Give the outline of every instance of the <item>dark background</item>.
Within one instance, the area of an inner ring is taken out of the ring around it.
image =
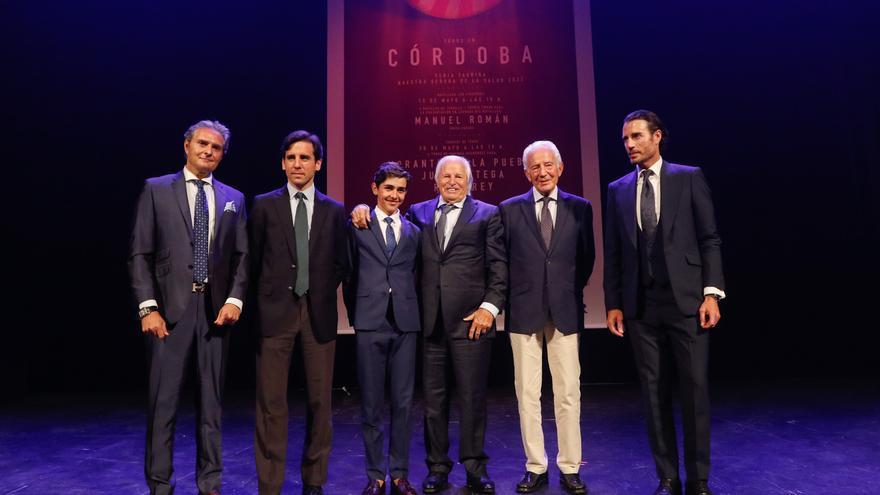
[[[321,2],[280,1],[224,2],[154,1],[141,5],[105,0],[5,2],[0,9],[2,67],[4,191],[2,226],[4,258],[0,355],[0,389],[4,400],[37,393],[142,391],[145,383],[144,347],[129,294],[125,266],[131,214],[144,178],[178,171],[183,165],[182,132],[200,118],[219,119],[232,129],[231,148],[216,175],[252,196],[283,185],[277,147],[287,131],[303,127],[326,137],[326,6]],[[671,130],[666,159],[703,166],[713,191],[721,231],[729,299],[722,303],[722,324],[713,332],[711,373],[714,379],[877,378],[877,315],[878,139],[880,135],[878,5],[872,1],[678,2],[592,0],[592,17],[602,186],[631,170],[620,143],[621,120],[628,111],[644,107],[658,112]],[[635,380],[627,343],[598,330],[584,333],[584,381]],[[233,336],[227,384],[236,389],[252,389],[254,336],[246,317]],[[353,383],[351,336],[340,340],[336,382]],[[495,348],[494,382],[510,382],[510,350],[503,335]],[[329,155],[324,166],[336,166]]]

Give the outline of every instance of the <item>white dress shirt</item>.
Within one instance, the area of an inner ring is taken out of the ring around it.
[[[399,245],[401,234],[401,222],[399,209],[391,215],[387,215],[380,208],[376,207],[374,211],[382,233],[383,240],[387,238],[387,229],[389,226],[385,219],[389,217],[393,220],[390,226],[393,230],[394,236]]]
[[[548,202],[548,206],[550,213],[553,226],[555,226],[558,198],[558,187],[555,187],[548,195],[553,200]],[[543,202],[540,201],[544,196],[533,187],[532,189],[534,202],[534,207],[538,224],[540,227],[541,221],[541,214],[543,207]]]

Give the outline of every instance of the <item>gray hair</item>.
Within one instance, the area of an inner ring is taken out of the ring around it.
[[[223,137],[224,141],[223,150],[225,154],[228,151],[231,134],[229,129],[224,125],[218,121],[202,120],[190,126],[184,134],[185,141],[190,142],[194,135],[195,131],[201,128],[205,128],[213,130],[219,133]]]
[[[549,150],[553,153],[556,165],[559,166],[562,162],[561,154],[555,144],[548,140],[540,140],[532,143],[525,148],[523,152],[523,159],[522,157],[524,171],[528,169],[528,155],[540,149],[545,149]]]
[[[441,170],[446,163],[454,162],[458,162],[462,163],[466,171],[468,186],[468,193],[469,195],[472,187],[473,179],[470,162],[463,157],[455,155],[448,155],[441,158],[437,163],[435,170],[435,183],[439,181]]]

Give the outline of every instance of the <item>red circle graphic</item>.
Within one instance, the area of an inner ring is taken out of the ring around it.
[[[458,19],[471,17],[491,9],[501,3],[504,0],[406,0],[410,5],[425,14],[434,17],[446,19]]]

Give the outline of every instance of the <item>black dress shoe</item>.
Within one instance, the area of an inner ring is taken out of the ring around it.
[[[698,480],[693,482],[689,481],[686,484],[686,495],[713,495],[711,491],[708,486],[708,480]]]
[[[400,478],[393,479],[390,484],[390,491],[391,495],[418,495],[417,491],[413,488],[405,476]]]
[[[467,486],[472,493],[483,494],[495,494],[495,483],[485,474],[477,476],[468,473],[467,478]]]
[[[653,495],[681,495],[681,485],[679,479],[661,479],[656,489],[653,493]]]
[[[385,495],[386,492],[384,483],[380,484],[379,480],[370,479],[368,483],[362,491],[361,495]]]
[[[530,493],[535,491],[542,486],[548,484],[548,476],[546,472],[539,474],[528,471],[527,470],[515,488],[518,493]]]
[[[304,485],[302,491],[302,495],[323,495],[323,490],[321,486],[309,485]]]
[[[422,485],[424,493],[431,494],[439,492],[448,488],[448,474],[439,472],[430,472],[424,481]]]
[[[568,493],[575,495],[583,495],[587,494],[587,488],[584,482],[580,478],[578,473],[566,474],[560,473],[560,483],[566,491]]]

